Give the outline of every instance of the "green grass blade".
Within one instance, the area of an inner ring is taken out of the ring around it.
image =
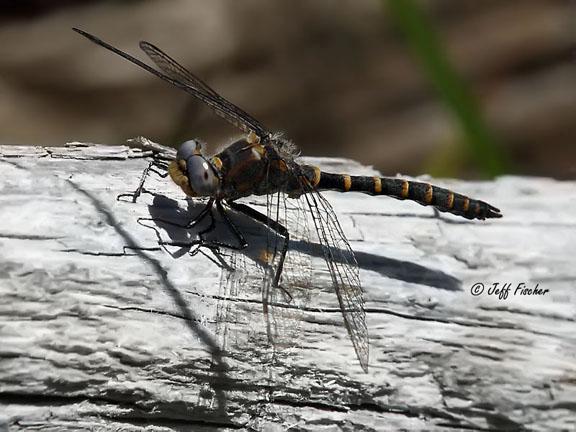
[[[427,76],[435,86],[444,102],[454,115],[458,122],[463,139],[460,141],[467,145],[469,153],[478,167],[484,174],[492,177],[502,174],[506,171],[506,159],[502,149],[486,124],[476,101],[463,80],[452,66],[443,49],[441,43],[428,18],[414,0],[383,0],[395,23],[401,29],[409,43],[421,62]]]

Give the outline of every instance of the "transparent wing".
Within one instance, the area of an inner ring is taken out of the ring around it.
[[[300,305],[306,302],[301,296],[309,296],[310,291],[302,286],[311,280],[311,267],[309,256],[296,251],[290,251],[286,257],[282,274],[282,285],[289,282],[290,286],[289,290],[275,286],[274,277],[280,265],[280,254],[285,238],[270,226],[279,223],[290,223],[296,234],[299,230],[290,221],[295,218],[299,220],[297,209],[287,207],[285,197],[276,193],[243,201],[234,205],[248,205],[253,211],[261,214],[261,219],[257,219],[232,207],[226,214],[243,235],[248,245],[245,249],[239,250],[222,249],[219,254],[226,263],[226,268],[222,268],[219,289],[216,323],[216,333],[227,356],[259,355],[266,364],[274,364],[280,349],[283,356],[292,354],[282,349],[292,346],[299,340],[297,336],[302,322]],[[206,240],[226,238],[226,233],[214,231],[206,236]],[[275,218],[268,224],[262,220],[273,213]],[[221,226],[221,219],[216,226]],[[261,350],[264,345],[267,349]]]
[[[286,194],[282,193],[277,193],[278,198],[277,203],[281,210],[278,215],[277,221],[286,227],[289,232],[290,238],[290,243],[283,269],[280,282],[282,289],[287,290],[289,295],[294,296],[293,303],[302,306],[302,302],[308,300],[313,278],[312,260],[309,242],[311,238],[309,222],[309,210],[304,200],[288,198]],[[305,290],[306,294],[296,292],[299,290]]]
[[[246,260],[246,258],[236,251],[226,251],[221,254],[222,258],[227,264],[226,268],[222,268],[219,287],[219,296],[217,303],[217,307],[215,320],[216,324],[216,334],[220,341],[220,347],[225,354],[228,357],[246,343],[250,333],[246,331],[246,325],[248,327],[250,314],[242,308],[243,304],[237,300],[248,298],[246,290],[242,291],[242,288],[253,282],[248,280],[248,275],[254,275],[254,271]]]
[[[186,84],[193,88],[200,89],[218,100],[222,105],[227,107],[230,111],[236,114],[247,123],[252,125],[258,129],[253,131],[268,134],[267,130],[260,122],[237,106],[233,104],[221,96],[201,79],[188,70],[159,48],[149,42],[141,41],[139,46],[157,66],[167,75],[175,80]]]
[[[150,44],[145,43],[150,52],[155,57],[151,60],[160,62],[168,71],[161,72],[153,68],[132,56],[116,48],[96,37],[82,30],[73,27],[73,30],[85,37],[94,43],[111,51],[152,74],[199,99],[212,109],[215,113],[230,123],[246,133],[254,132],[264,141],[268,140],[270,133],[263,125],[238,107],[227,101],[199,79],[179,65],[172,59],[157,48]],[[190,81],[190,77],[195,77],[191,80]],[[145,51],[149,56],[149,52]],[[185,81],[181,80],[183,77]]]
[[[268,219],[286,228],[289,236],[288,248],[284,250],[286,238],[269,229],[266,241],[266,249],[269,253],[267,263],[267,274],[262,286],[262,299],[268,327],[267,329],[269,341],[276,347],[286,347],[294,345],[299,339],[299,334],[302,320],[301,315],[304,308],[309,304],[312,282],[312,264],[311,257],[307,250],[293,247],[297,243],[308,242],[310,235],[307,210],[301,201],[289,199],[287,195],[281,192],[277,192],[266,196],[266,209]]]
[[[155,45],[145,41],[141,41],[139,45],[140,47],[156,65],[161,70],[168,76],[183,83],[202,90],[206,93],[216,97],[221,98],[218,94],[202,80],[189,71]]]
[[[360,283],[358,266],[353,252],[343,232],[336,215],[328,201],[306,181],[302,180],[300,184],[302,194],[297,198],[289,198],[283,193],[267,194],[267,218],[286,227],[290,236],[290,246],[282,266],[282,244],[277,236],[268,235],[267,250],[271,251],[270,268],[274,271],[282,270],[279,287],[274,287],[274,280],[271,274],[267,276],[263,291],[269,298],[263,297],[263,305],[275,303],[273,296],[285,291],[292,299],[291,303],[298,308],[309,306],[310,288],[313,284],[310,260],[311,249],[298,251],[294,246],[298,243],[308,243],[311,247],[311,241],[315,240],[307,221],[311,219],[315,234],[331,277],[333,287],[336,293],[345,325],[362,368],[367,372],[369,353],[369,344],[364,305],[363,294]],[[295,162],[285,159],[286,165],[294,177],[303,179],[300,167]],[[270,185],[274,182],[274,178],[267,179]],[[277,172],[268,176],[273,177],[280,175]]]
[[[328,268],[339,303],[345,325],[355,350],[361,366],[366,373],[368,369],[369,349],[369,343],[362,289],[360,283],[358,265],[353,252],[343,232],[336,215],[330,204],[321,193],[307,184],[303,184],[305,194],[299,199],[307,201],[322,250],[323,256]]]

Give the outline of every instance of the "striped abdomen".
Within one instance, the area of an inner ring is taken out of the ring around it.
[[[470,219],[502,218],[500,210],[482,201],[473,199],[446,189],[429,184],[395,178],[357,176],[353,176],[321,172],[317,170],[315,179],[316,187],[320,190],[335,190],[344,192],[353,191],[374,195],[385,195],[400,199],[415,201],[423,205],[430,205],[443,212],[447,212]]]

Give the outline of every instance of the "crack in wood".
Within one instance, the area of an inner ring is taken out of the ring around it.
[[[213,421],[206,419],[195,419],[192,417],[186,417],[184,412],[179,416],[170,417],[162,414],[155,414],[153,409],[148,415],[144,415],[147,411],[141,407],[134,401],[128,401],[98,396],[75,396],[48,394],[5,392],[0,392],[0,405],[16,405],[42,407],[48,407],[78,405],[88,402],[96,406],[111,405],[133,411],[134,414],[130,413],[115,415],[110,412],[83,413],[80,417],[102,417],[122,423],[131,424],[135,426],[202,426],[225,427],[235,429],[239,429],[244,426],[231,422],[224,422],[214,419]]]
[[[555,320],[572,322],[576,322],[576,317],[565,316],[553,313],[548,313],[540,311],[534,311],[532,310],[515,308],[507,306],[496,306],[480,305],[479,308],[483,310],[497,312],[508,312],[512,314],[516,314],[530,316],[536,318],[543,318]]]
[[[8,233],[4,233],[0,232],[0,238],[19,240],[42,241],[49,240],[60,240],[65,237],[60,236],[38,235],[28,234]]]

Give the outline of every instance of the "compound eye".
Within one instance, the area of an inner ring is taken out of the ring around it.
[[[217,189],[219,181],[212,167],[206,159],[199,155],[193,155],[187,159],[187,173],[190,186],[194,192],[200,196],[213,196]]]
[[[199,141],[195,140],[188,140],[181,144],[178,150],[177,155],[177,159],[187,160],[190,156],[201,154],[202,145]]]

